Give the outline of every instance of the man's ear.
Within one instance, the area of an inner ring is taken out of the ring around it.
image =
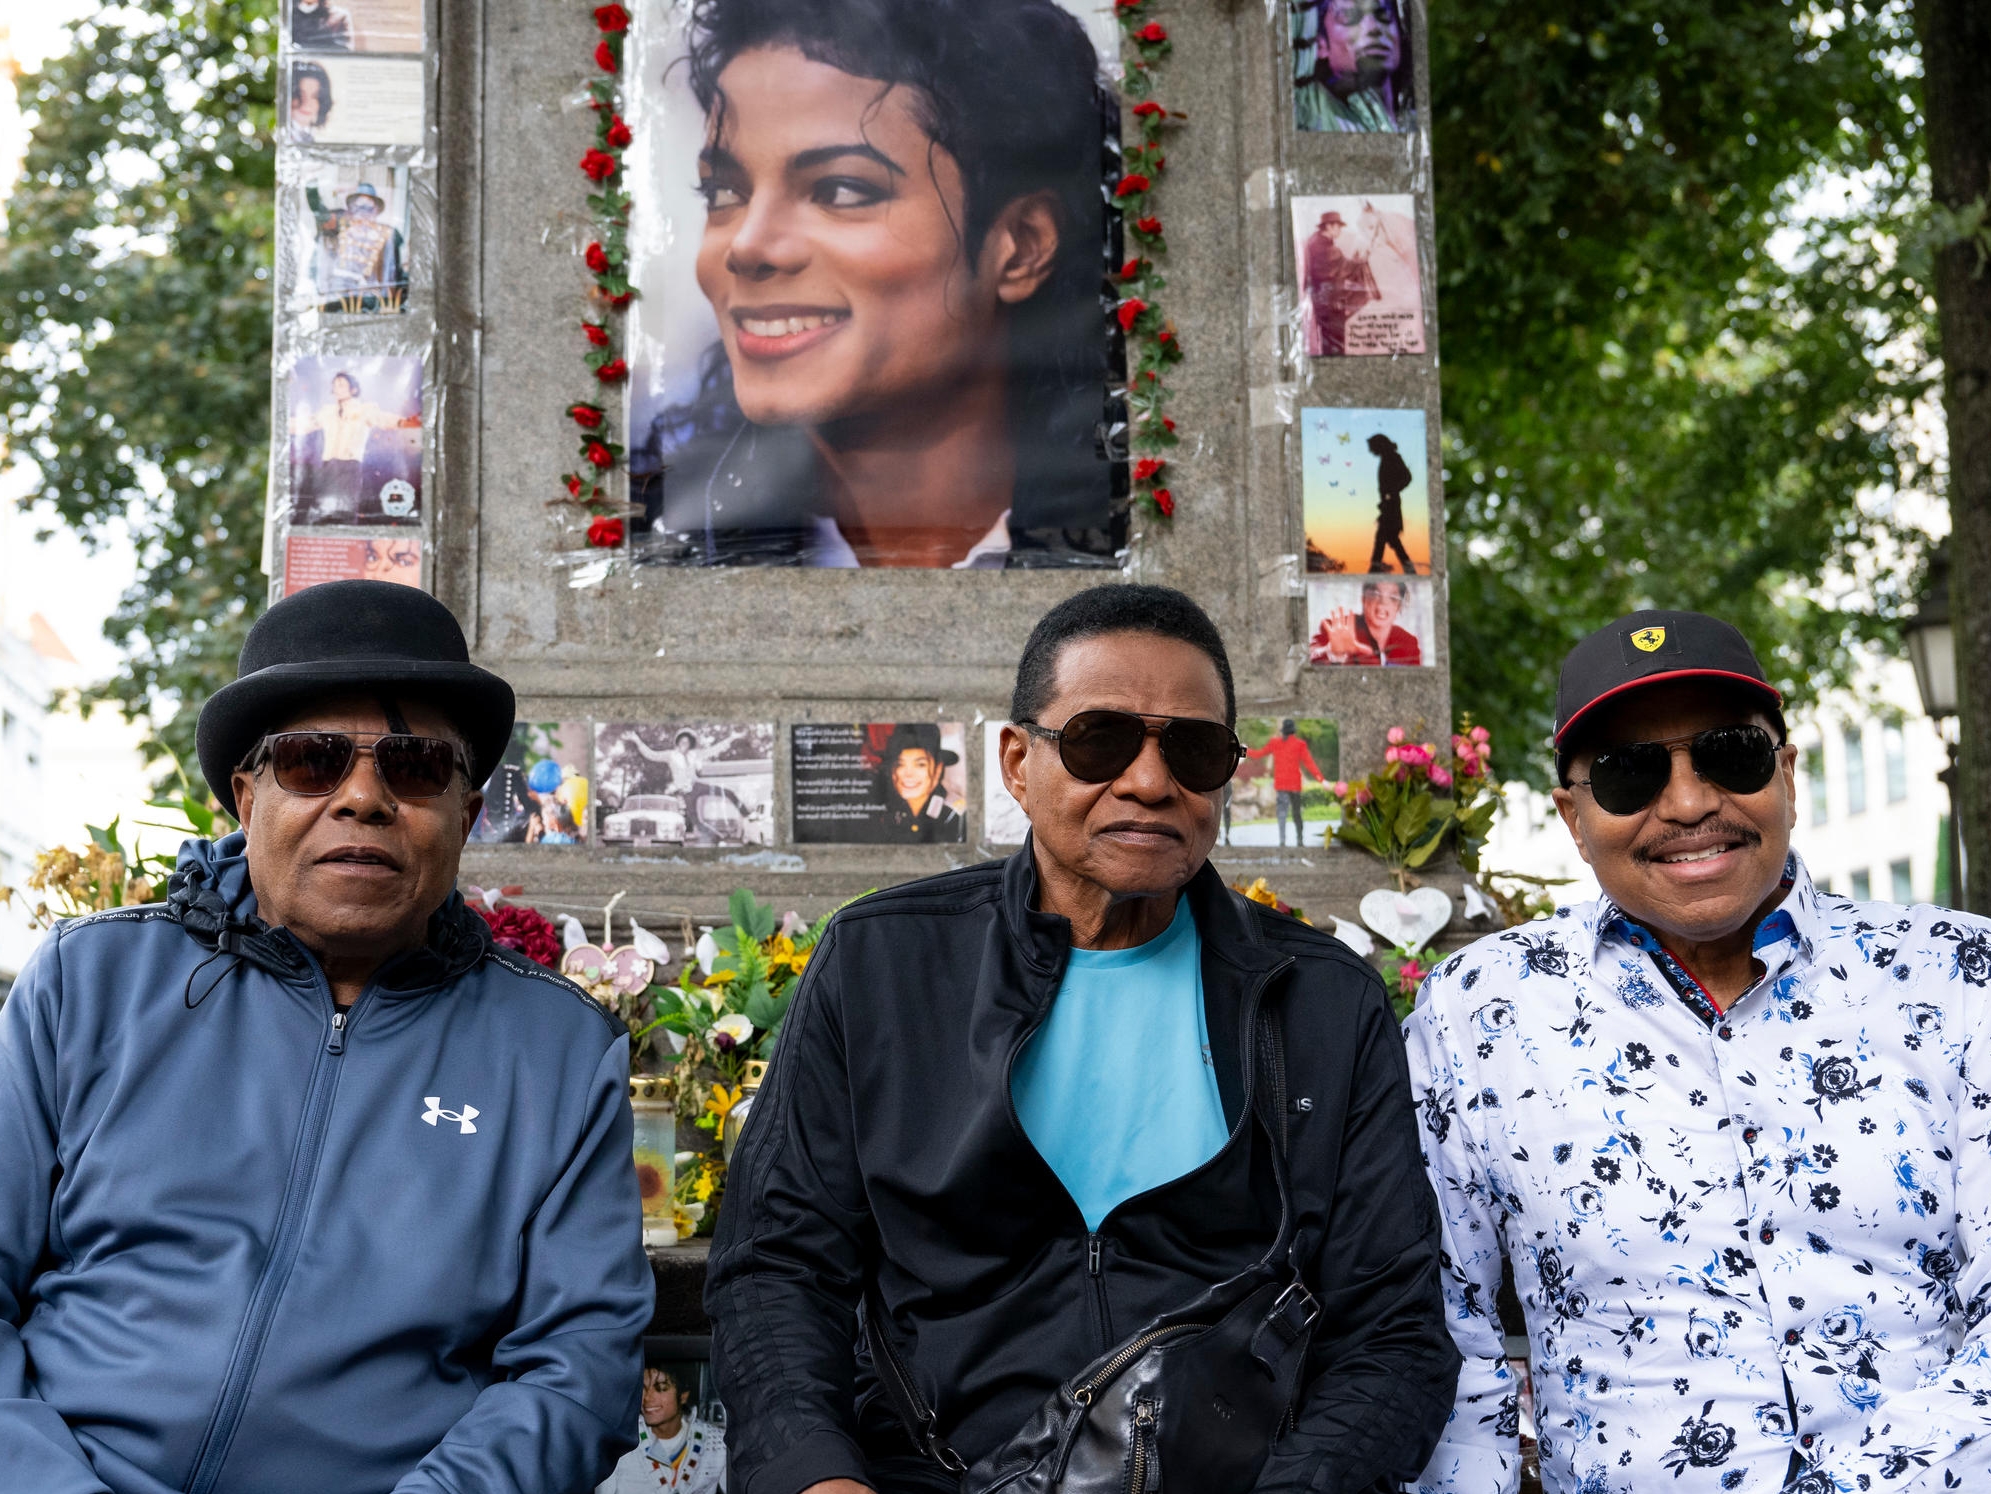
[[[462,819],[461,830],[463,843],[467,844],[471,833],[483,808],[484,796],[480,789],[472,789],[465,796]]]
[[[1029,811],[1027,777],[1024,769],[1030,743],[1029,734],[1014,724],[1004,723],[999,740],[999,760],[1003,785],[1028,816]]]
[[[1022,304],[1036,294],[1051,275],[1061,241],[1055,198],[1048,192],[1037,192],[1015,199],[1003,208],[989,230],[982,253],[984,272],[993,277],[999,299],[1010,305]]]
[[[230,782],[234,793],[237,810],[236,820],[245,832],[249,829],[255,795],[255,780],[254,775],[238,770],[231,774]]]
[[[1588,865],[1591,861],[1584,839],[1578,805],[1573,791],[1564,787],[1559,787],[1552,791],[1552,799],[1582,858]]]

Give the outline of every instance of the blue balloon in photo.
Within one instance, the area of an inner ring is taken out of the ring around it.
[[[563,776],[563,771],[559,763],[549,758],[536,762],[528,772],[527,783],[532,792],[539,793],[551,793],[559,789]]]

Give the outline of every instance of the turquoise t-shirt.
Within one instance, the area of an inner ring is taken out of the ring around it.
[[[1077,1202],[1091,1231],[1120,1203],[1190,1172],[1220,1151],[1228,1136],[1207,1034],[1200,961],[1200,939],[1186,899],[1180,899],[1171,925],[1160,936],[1134,948],[1101,951],[1074,949],[1050,1013],[1019,1056],[1012,1074],[1012,1098],[1026,1134]]]

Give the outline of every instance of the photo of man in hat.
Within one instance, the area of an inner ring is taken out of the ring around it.
[[[893,844],[958,843],[966,840],[965,819],[958,804],[950,803],[942,784],[945,771],[960,762],[958,752],[944,748],[938,723],[898,723],[882,751],[878,779],[887,807],[882,840]]]
[[[1357,256],[1346,253],[1338,246],[1347,222],[1338,211],[1323,212],[1307,242],[1302,275],[1302,287],[1310,308],[1309,353],[1315,357],[1344,355],[1347,350],[1347,327],[1351,318],[1365,306],[1378,298],[1379,292],[1365,252]]]
[[[403,232],[384,217],[388,201],[372,181],[360,181],[345,196],[343,209],[329,206],[318,184],[306,185],[306,198],[316,237],[312,279],[323,300],[321,310],[349,313],[404,311],[408,280]],[[389,167],[396,178],[397,200],[404,201],[406,170]]]
[[[248,632],[237,677],[202,705],[196,734],[201,772],[240,831],[184,843],[165,900],[61,922],[31,955],[0,1015],[0,1486],[40,1494],[158,1494],[165,1490],[566,1491],[594,1486],[634,1442],[642,1333],[654,1306],[632,1156],[628,1029],[568,982],[498,945],[455,889],[461,851],[514,725],[512,687],[471,662],[461,629],[443,604],[412,587],[344,580],[277,602]]]

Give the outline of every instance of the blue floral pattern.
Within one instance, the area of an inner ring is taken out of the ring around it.
[[[1494,1304],[1507,1259],[1527,1319],[1543,1484],[1550,1494],[1628,1494],[1659,1490],[1818,1494],[1991,1488],[1991,981],[1991,924],[1943,909],[1845,901],[1818,893],[1794,856],[1788,894],[1753,937],[1763,979],[1724,1013],[1651,935],[1605,898],[1482,940],[1442,962],[1427,981],[1405,1032],[1428,1169],[1444,1215],[1448,1310],[1465,1362],[1455,1411],[1418,1494],[1495,1494],[1518,1487],[1517,1394]]]

